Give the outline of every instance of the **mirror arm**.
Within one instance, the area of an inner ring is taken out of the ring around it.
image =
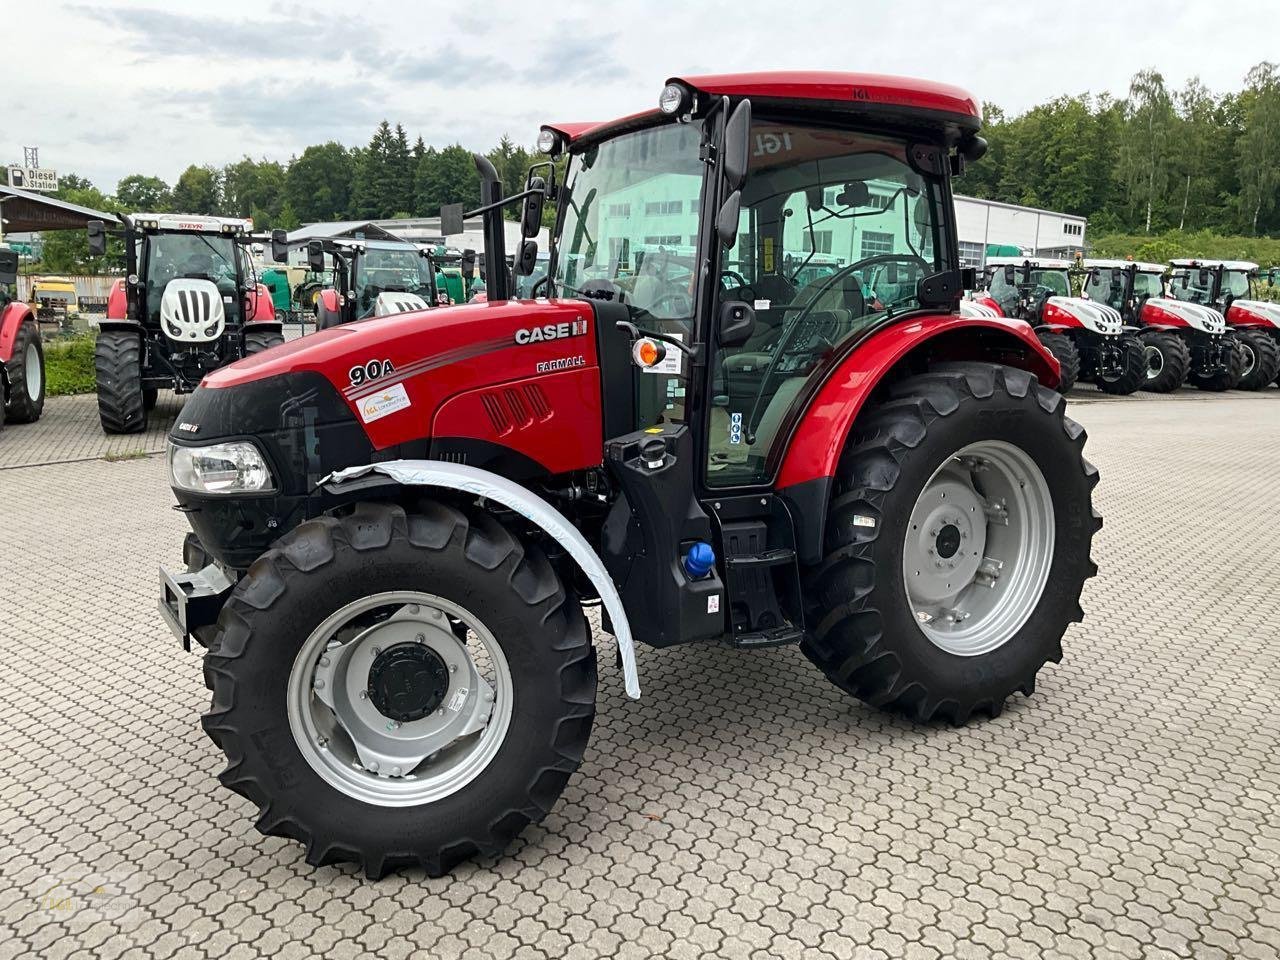
[[[673,346],[689,357],[694,364],[701,365],[702,361],[702,344],[689,345],[677,338],[657,332],[643,329],[628,321],[615,321],[615,328],[626,331],[632,341],[642,338],[654,339]]]
[[[535,188],[505,197],[501,200],[487,204],[463,214],[464,219],[470,219],[495,209],[501,208],[510,204],[515,201],[537,194],[545,195],[545,191]]]

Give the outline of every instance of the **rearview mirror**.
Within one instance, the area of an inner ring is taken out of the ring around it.
[[[1112,285],[1120,285],[1123,280],[1123,274],[1124,272],[1122,268],[1112,268],[1110,276],[1110,281]]]
[[[1180,287],[1185,290],[1189,287],[1189,273],[1184,273],[1180,275]]]
[[[310,240],[307,245],[307,257],[309,270],[314,273],[322,273],[325,269],[325,263],[323,247],[322,243],[318,240]]]
[[[862,181],[855,181],[846,184],[842,192],[836,197],[836,201],[842,205],[851,208],[864,207],[870,205],[870,192],[866,183]]]
[[[88,236],[88,248],[90,256],[103,256],[106,252],[106,233],[104,221],[98,220],[91,220],[86,225]]]
[[[463,203],[442,205],[440,216],[440,230],[442,235],[446,237],[464,233]]]
[[[521,242],[515,261],[514,268],[516,274],[522,276],[528,276],[532,274],[536,265],[538,246],[536,240],[526,239]]]
[[[740,301],[725,301],[720,308],[718,334],[719,345],[723,347],[737,347],[746,343],[754,329],[756,316],[753,307]]]
[[[6,286],[16,282],[19,259],[19,254],[12,250],[0,250],[0,286]]]
[[[740,191],[735,190],[725,201],[720,208],[716,220],[716,229],[718,237],[723,247],[732,248],[736,242],[736,236],[739,224],[741,197]]]
[[[539,192],[525,196],[523,203],[521,222],[521,234],[526,240],[536,238],[541,228],[545,196],[545,181],[540,177],[531,177],[528,182],[528,188]]]
[[[1199,269],[1197,285],[1204,287],[1209,285],[1210,279],[1210,275],[1208,269]]]
[[[474,275],[476,262],[476,251],[473,249],[465,249],[462,254],[460,264],[463,275],[467,278],[471,278]]]
[[[736,107],[726,123],[722,168],[724,177],[729,190],[739,190],[745,181],[749,162],[751,115],[751,100],[744,99]]]
[[[271,232],[271,249],[273,261],[279,263],[286,263],[288,258],[287,232],[282,229],[276,229]]]
[[[1014,266],[1010,264],[1004,266],[1003,271],[1004,280],[1006,284],[1013,285],[1016,283],[1016,270]]]

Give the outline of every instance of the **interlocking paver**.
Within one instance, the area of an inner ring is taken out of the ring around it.
[[[310,869],[295,844],[257,836],[248,804],[215,784],[221,758],[197,727],[206,697],[195,656],[181,654],[154,614],[156,563],[177,561],[185,523],[169,506],[162,456],[108,463],[103,454],[158,450],[177,403],[164,398],[147,435],[103,439],[92,397],[51,399],[44,421],[0,433],[0,720],[6,752],[0,801],[0,957],[468,956],[511,957],[910,957],[1276,957],[1280,944],[1280,712],[1280,575],[1274,495],[1280,472],[1280,390],[1264,394],[1104,400],[1080,390],[1071,411],[1091,431],[1088,452],[1104,473],[1096,495],[1107,522],[1095,545],[1101,574],[1086,587],[1087,621],[1068,632],[1064,662],[1043,671],[1034,698],[1014,701],[1000,719],[959,729],[917,726],[842,698],[794,649],[746,654],[711,647],[639,652],[644,699],[626,700],[617,673],[602,666],[599,711],[588,759],[551,816],[518,839],[502,860],[468,864],[439,881],[408,872],[368,885],[349,867]]]

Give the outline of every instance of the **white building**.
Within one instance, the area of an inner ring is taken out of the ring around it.
[[[1017,247],[1021,253],[1069,259],[1084,251],[1086,218],[1034,208],[957,195],[954,197],[961,258],[965,265],[981,267],[989,247]],[[1014,250],[1004,250],[1000,253],[1013,254]]]

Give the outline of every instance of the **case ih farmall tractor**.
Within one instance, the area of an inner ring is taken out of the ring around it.
[[[184,572],[161,572],[161,611],[178,637],[206,644],[205,677],[214,694],[203,727],[229,760],[220,780],[258,807],[258,829],[304,842],[310,864],[356,860],[371,878],[408,864],[438,875],[469,855],[499,853],[525,825],[546,815],[584,756],[596,707],[596,651],[583,606],[599,604],[629,696],[641,695],[634,647],[697,643],[744,651],[795,643],[826,678],[850,695],[923,721],[998,714],[1011,694],[1029,694],[1079,608],[1098,519],[1090,504],[1097,473],[1083,458],[1084,430],[1064,416],[1056,363],[1023,320],[959,315],[959,300],[973,273],[960,269],[950,178],[984,150],[975,100],[953,87],[887,77],[826,72],[688,77],[669,80],[656,109],[609,123],[544,128],[542,148],[568,157],[564,186],[537,180],[505,202],[493,167],[481,157],[487,263],[504,263],[500,205],[521,199],[524,237],[537,233],[544,194],[558,203],[545,299],[512,301],[507,270],[489,270],[487,302],[399,314],[338,327],[208,375],[170,436],[170,484],[191,525]],[[854,218],[876,238],[855,260],[801,288],[782,270],[786,257],[812,251],[816,224]],[[668,283],[632,273],[621,252],[653,249],[674,234],[695,239],[697,269]],[[865,295],[874,274],[894,264],[898,294]],[[519,275],[536,265],[536,244],[526,238],[514,260]]]
[[[1223,314],[1228,328],[1239,343],[1241,356],[1241,374],[1236,387],[1243,390],[1259,390],[1275,382],[1280,371],[1280,304],[1250,298],[1259,280],[1259,266],[1249,261],[1196,260],[1182,259],[1172,261],[1171,292],[1175,298],[1209,306]]]
[[[10,289],[16,283],[19,258],[17,251],[0,248],[0,428],[7,422],[26,423],[37,421],[42,414],[45,398],[45,385],[43,349],[38,324],[27,303],[12,298]]]
[[[1062,369],[1060,390],[1065,393],[1078,379],[1095,383],[1102,391],[1123,396],[1137,390],[1145,380],[1143,345],[1123,323],[1119,312],[1103,303],[1071,296],[1071,261],[1038,257],[989,257],[985,267],[986,298],[975,302],[999,309],[1004,315],[1020,317],[1031,323],[1044,346],[1057,358]]]
[[[364,318],[424,309],[436,302],[435,274],[429,255],[408,244],[388,241],[336,238],[332,239],[312,239],[306,242],[308,270],[315,277],[331,276],[330,285],[319,290],[313,305],[317,329],[323,329]],[[276,262],[287,263],[289,246],[285,230],[272,231],[272,255]]]
[[[237,219],[179,214],[138,214],[122,217],[127,277],[116,281],[110,291],[105,319],[100,322],[95,351],[98,408],[104,433],[115,434],[142,432],[162,386],[181,394],[191,392],[207,372],[284,342],[281,324],[276,321],[270,292],[258,281],[245,247],[263,238],[250,236],[251,222]],[[89,223],[90,253],[100,256],[106,251],[106,230],[101,220]]]

